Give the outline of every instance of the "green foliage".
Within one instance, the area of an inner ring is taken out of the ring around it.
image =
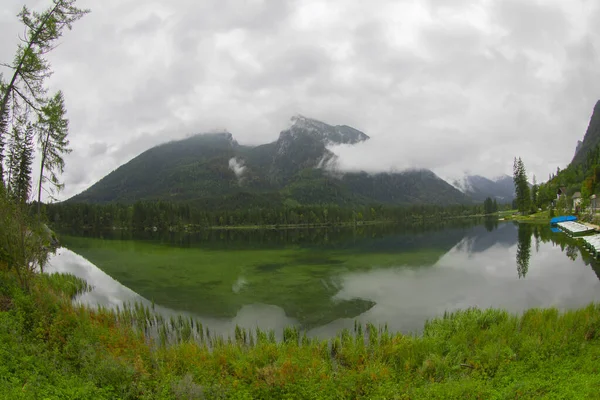
[[[335,204],[327,204],[316,206],[304,206],[286,201],[286,206],[274,204],[270,207],[242,207],[247,198],[233,199],[236,204],[240,201],[239,206],[234,208],[220,206],[208,207],[190,203],[152,202],[137,202],[132,205],[124,204],[107,204],[63,203],[47,205],[47,215],[55,228],[88,229],[96,230],[117,228],[138,231],[150,230],[167,231],[196,231],[202,228],[213,227],[222,227],[293,226],[297,227],[310,226],[355,225],[377,222],[411,223],[415,221],[440,221],[448,218],[472,216],[484,212],[481,206],[456,205],[443,207],[430,205],[410,206],[384,206],[380,205],[339,207]]]
[[[534,174],[533,180],[533,184],[531,188],[531,203],[530,201],[531,212],[533,213],[537,212],[538,204],[538,195],[539,187],[535,176]]]
[[[599,145],[600,145],[600,101],[598,101],[595,106],[581,147],[573,159],[571,164],[573,167],[584,166],[589,163],[590,153],[596,153]]]
[[[40,212],[42,188],[45,182],[51,183],[50,193],[61,190],[63,186],[60,182],[59,175],[63,173],[64,167],[64,162],[63,155],[70,153],[69,142],[67,138],[68,132],[68,121],[65,116],[66,112],[63,94],[59,91],[42,109],[42,113],[38,116],[38,120],[35,127],[38,135],[38,143],[41,154],[40,169],[38,188],[38,213]]]
[[[489,196],[484,202],[483,207],[483,212],[487,215],[493,214],[498,212],[498,205],[496,199],[492,200]]]
[[[9,174],[8,187],[9,193],[14,200],[21,204],[25,204],[29,199],[31,191],[31,170],[34,156],[33,137],[33,128],[29,123],[22,132],[18,127],[13,132],[10,143]]]
[[[545,207],[552,202],[556,201],[561,203],[561,199],[556,199],[560,189],[565,187],[566,191],[565,196],[571,196],[576,192],[581,192],[583,208],[589,206],[591,195],[598,194],[600,178],[600,132],[599,128],[600,106],[600,102],[597,102],[590,125],[584,139],[583,145],[569,166],[562,170],[559,168],[556,173],[550,176],[548,182],[539,186],[538,197],[538,206]],[[571,207],[570,202],[565,198],[560,205],[560,213],[569,212]]]
[[[24,32],[12,62],[3,64],[12,72],[8,82],[4,82],[0,76],[0,142],[4,143],[7,136],[14,142],[9,149],[9,164],[13,169],[19,166],[18,172],[23,175],[29,165],[29,170],[33,157],[32,141],[33,139],[32,124],[34,120],[30,114],[36,114],[42,122],[48,115],[48,107],[54,108],[53,102],[56,98],[49,101],[45,96],[47,92],[45,81],[52,73],[46,56],[56,45],[57,40],[61,37],[65,29],[71,29],[73,23],[88,12],[75,7],[75,0],[53,0],[51,6],[42,12],[35,12],[24,6],[18,16]],[[4,162],[4,148],[0,145],[0,163]],[[30,158],[26,160],[22,160],[24,148],[28,150]],[[0,180],[4,182],[4,170]]]
[[[15,272],[22,286],[26,287],[34,273],[45,265],[52,240],[44,226],[39,219],[31,217],[27,206],[21,203],[16,203],[1,190],[0,195],[0,269],[5,269]]]
[[[475,398],[595,398],[600,381],[597,361],[600,353],[600,304],[562,313],[554,309],[535,309],[518,316],[499,310],[472,309],[450,313],[427,322],[420,337],[389,332],[385,327],[356,323],[353,331],[344,331],[329,341],[310,339],[293,326],[284,330],[283,341],[277,342],[273,332],[236,330],[235,336],[227,340],[212,334],[197,321],[181,318],[166,321],[149,310],[136,305],[119,310],[91,310],[71,305],[68,294],[60,294],[61,276],[53,277],[53,290],[41,275],[32,282],[36,289],[25,293],[17,286],[0,286],[0,296],[10,295],[10,308],[0,309],[0,389],[7,398],[124,398],[365,398],[456,399]],[[154,341],[147,336],[156,330],[165,332],[167,341]],[[0,282],[11,282],[4,274]]]
[[[527,176],[524,164],[521,158],[515,158],[513,168],[513,180],[515,187],[516,201],[517,209],[523,214],[528,213],[530,210],[531,198],[529,185],[527,180]]]

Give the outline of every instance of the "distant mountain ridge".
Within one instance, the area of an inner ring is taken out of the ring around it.
[[[197,201],[220,206],[275,206],[285,204],[336,204],[340,205],[365,204],[470,204],[474,200],[428,170],[413,170],[396,173],[369,174],[365,172],[346,172],[335,170],[335,155],[327,147],[336,144],[352,145],[369,140],[369,136],[354,128],[344,125],[331,125],[299,115],[292,118],[291,126],[281,132],[277,141],[254,147],[240,145],[229,132],[196,135],[182,140],[169,142],[149,149],[109,174],[88,189],[67,201],[74,202],[102,203],[117,202],[131,203],[140,200]]]
[[[446,181],[459,190],[470,197],[475,201],[482,202],[489,197],[496,200],[500,203],[510,203],[515,197],[514,185],[513,178],[507,175],[504,175],[491,179],[478,175],[467,175],[460,178],[448,179]]]

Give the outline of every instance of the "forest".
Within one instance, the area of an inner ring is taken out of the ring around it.
[[[579,157],[580,161],[571,163],[567,168],[563,169],[557,168],[556,173],[551,174],[547,182],[539,185],[537,200],[538,207],[544,209],[556,199],[559,189],[564,189],[569,198],[573,196],[576,192],[581,192],[582,206],[586,207],[590,205],[590,196],[600,194],[600,145],[597,145],[586,153],[585,157]],[[569,201],[566,197],[563,202]]]
[[[494,208],[490,199],[485,205],[471,206],[464,205],[446,206],[423,205],[398,207],[378,205],[346,208],[335,205],[325,206],[302,206],[275,208],[256,208],[225,210],[214,210],[196,207],[192,204],[163,202],[137,202],[132,205],[122,204],[105,204],[67,203],[50,204],[43,207],[51,225],[56,228],[89,229],[129,229],[138,231],[149,230],[172,231],[183,231],[209,227],[280,226],[324,226],[348,224],[361,224],[369,222],[409,222],[415,220],[453,218],[480,215],[493,212]]]

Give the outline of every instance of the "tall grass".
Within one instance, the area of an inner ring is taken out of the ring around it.
[[[199,321],[184,316],[167,318],[155,312],[152,307],[134,303],[115,309],[101,308],[94,310],[72,303],[71,297],[86,289],[86,285],[72,276],[39,276],[33,283],[34,290],[25,291],[5,273],[0,284],[0,297],[10,297],[11,307],[0,312],[0,392],[12,398],[250,398],[595,398],[600,386],[600,305],[593,304],[581,309],[563,312],[553,309],[534,309],[517,316],[501,310],[470,309],[446,314],[427,322],[421,336],[392,333],[384,326],[355,323],[353,330],[344,330],[330,340],[311,338],[296,327],[285,328],[278,341],[274,331],[250,330],[239,327],[228,337],[216,335]]]

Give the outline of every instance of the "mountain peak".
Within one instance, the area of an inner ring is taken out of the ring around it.
[[[504,174],[502,174],[490,179],[494,182],[500,182],[508,180],[512,183],[513,179],[511,176]]]
[[[309,118],[299,114],[291,117],[291,127],[285,131],[281,132],[280,139],[286,138],[290,138],[294,139],[300,135],[308,135],[320,141],[325,145],[340,144],[355,144],[371,139],[368,135],[354,128],[344,125],[333,126],[315,119]]]
[[[514,197],[514,185],[511,177],[507,175],[501,175],[492,179],[487,178],[479,175],[472,175],[466,174],[459,178],[453,178],[445,179],[448,183],[463,193],[468,195],[478,201],[483,201],[488,197],[495,198],[500,201],[505,202],[511,201]]]

